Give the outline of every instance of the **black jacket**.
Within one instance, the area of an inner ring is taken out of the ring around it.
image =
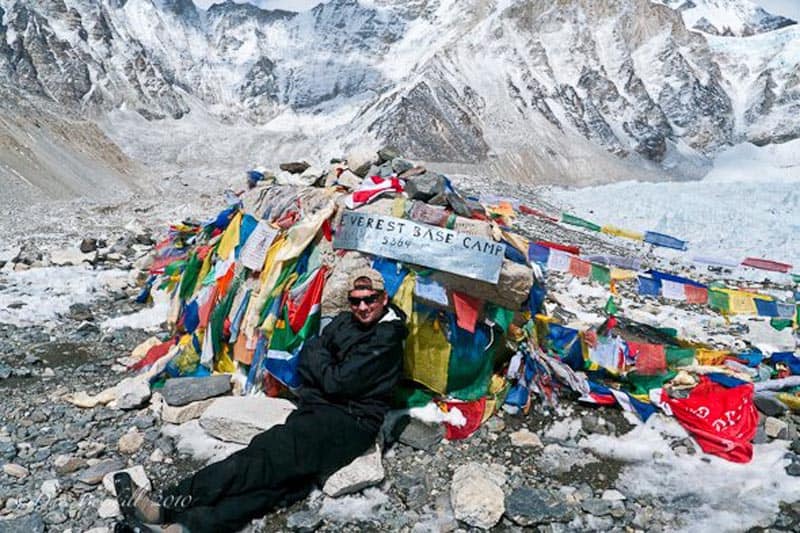
[[[380,428],[393,396],[393,389],[401,378],[403,363],[403,342],[408,333],[405,323],[406,317],[402,310],[390,304],[385,315],[375,324],[365,326],[358,322],[350,312],[341,313],[330,322],[320,336],[306,343],[299,357],[298,371],[303,383],[296,392],[302,405],[310,405],[322,403],[339,406],[353,415],[367,427],[376,431]]]

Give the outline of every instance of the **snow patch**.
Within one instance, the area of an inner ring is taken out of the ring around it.
[[[68,313],[70,306],[77,303],[88,304],[100,297],[112,286],[118,286],[121,281],[127,279],[129,273],[121,270],[93,270],[87,266],[73,266],[69,267],[44,267],[15,272],[0,272],[0,323],[7,323],[19,326],[42,325],[49,327],[56,327],[58,318]]]
[[[785,458],[787,441],[779,441],[755,446],[753,460],[746,464],[733,463],[714,456],[700,453],[695,455],[678,455],[670,448],[667,438],[685,438],[687,434],[677,421],[659,414],[651,417],[646,424],[639,425],[623,436],[591,435],[579,443],[602,456],[631,463],[623,469],[616,485],[629,497],[658,497],[664,508],[680,510],[676,518],[681,521],[677,529],[690,532],[719,531],[723,532],[742,531],[753,527],[769,525],[778,511],[780,501],[794,502],[800,489],[800,478],[788,476],[784,471],[790,460]],[[730,502],[740,502],[742,507],[732,506]]]

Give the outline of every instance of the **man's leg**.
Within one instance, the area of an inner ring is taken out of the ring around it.
[[[171,521],[183,525],[192,533],[222,533],[230,531],[237,531],[244,527],[251,519],[259,517],[278,507],[288,506],[306,497],[310,492],[313,485],[313,479],[302,479],[281,488],[259,490],[236,496],[226,497],[213,506],[206,506],[190,507],[184,511],[174,513],[171,517]]]
[[[348,463],[368,449],[375,441],[375,433],[364,428],[350,415],[334,407],[314,405],[314,409],[299,409],[291,414],[284,425],[277,426],[255,437],[248,447],[217,463],[209,465],[165,492],[165,517],[167,521],[180,521],[180,516],[190,508],[222,505],[228,498],[255,493],[271,494],[277,491],[267,489],[280,489],[299,479],[310,480],[317,476],[329,474]],[[241,513],[247,519],[260,514],[276,503],[266,498],[259,505],[253,504],[261,513]],[[231,506],[233,513],[237,506]]]

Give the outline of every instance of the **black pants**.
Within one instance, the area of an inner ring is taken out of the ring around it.
[[[238,531],[253,518],[262,516],[275,507],[290,504],[307,496],[320,476],[329,475],[362,454],[374,444],[377,433],[360,424],[353,416],[334,406],[317,405],[309,407],[302,407],[291,413],[286,422],[254,437],[248,446],[219,462],[209,465],[164,492],[165,521],[185,525],[192,533]]]

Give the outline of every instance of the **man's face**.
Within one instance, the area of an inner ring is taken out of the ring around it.
[[[355,288],[350,291],[348,295],[351,310],[356,319],[361,323],[365,325],[369,325],[380,319],[388,302],[388,296],[386,292],[382,291],[376,291],[370,288]]]

